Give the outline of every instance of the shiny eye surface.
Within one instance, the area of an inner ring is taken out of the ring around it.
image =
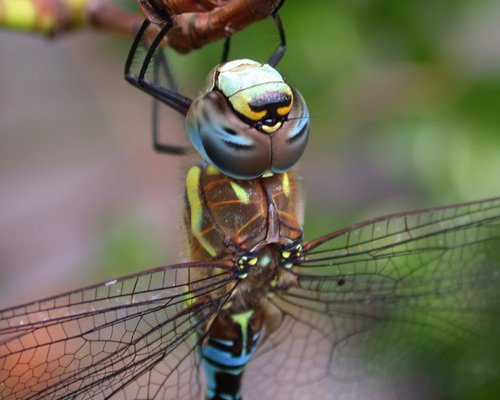
[[[206,92],[194,100],[186,115],[186,128],[188,136],[193,145],[204,158],[226,175],[240,179],[251,179],[283,172],[292,167],[301,156],[307,143],[309,128],[309,113],[303,97],[296,89],[286,83],[278,72],[271,66],[244,59],[229,62],[215,68],[209,75]]]

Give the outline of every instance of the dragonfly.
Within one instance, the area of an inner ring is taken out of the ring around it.
[[[477,355],[492,337],[500,294],[500,198],[378,217],[310,240],[303,240],[303,203],[300,185],[291,168],[306,146],[309,117],[305,102],[299,92],[285,82],[274,68],[280,57],[276,51],[267,65],[248,60],[231,61],[216,67],[209,76],[206,92],[193,101],[159,84],[159,74],[170,81],[166,59],[155,49],[162,37],[152,43],[137,74],[130,69],[143,33],[140,29],[126,66],[128,80],[186,116],[187,132],[203,159],[187,171],[184,211],[184,227],[190,261],[149,270],[0,311],[0,397],[7,399],[194,399],[203,397],[217,399],[354,398],[402,398],[398,381],[404,374],[387,377],[383,371],[411,356],[411,348],[418,348],[425,357],[436,356],[445,344],[471,340]],[[202,128],[209,123],[223,130],[222,135],[207,139]],[[244,153],[241,159],[230,154],[217,158],[229,138],[229,146]],[[245,143],[273,152],[261,163],[261,153],[246,152]],[[162,144],[155,139],[156,147],[172,153],[185,153],[184,148]],[[234,77],[244,95],[232,104]],[[392,352],[377,354],[377,346],[389,342]],[[266,136],[268,142],[258,143],[254,131]],[[147,80],[148,67],[153,66],[153,81]],[[160,34],[168,33],[168,23]],[[286,146],[276,150],[274,144]]]

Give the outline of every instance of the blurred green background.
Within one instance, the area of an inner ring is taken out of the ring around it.
[[[382,214],[440,205],[500,195],[500,2],[493,0],[474,1],[454,0],[407,2],[392,0],[316,0],[312,2],[288,0],[280,12],[287,32],[288,52],[277,69],[304,94],[311,114],[311,139],[306,153],[298,168],[306,196],[306,239]],[[182,260],[181,212],[184,174],[190,160],[154,154],[150,145],[150,99],[123,81],[123,66],[130,42],[97,32],[75,33],[54,41],[16,33],[0,32],[0,305],[6,306],[132,272]],[[220,59],[221,43],[185,56],[172,55],[173,68],[183,92],[195,96],[205,76]],[[230,58],[246,57],[264,61],[279,41],[272,21],[263,21],[234,37]],[[182,119],[174,114],[165,131],[165,140],[182,136]],[[492,398],[476,393],[463,398]]]

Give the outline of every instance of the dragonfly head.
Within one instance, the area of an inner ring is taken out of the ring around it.
[[[190,140],[203,157],[214,165],[225,174],[238,179],[252,179],[286,171],[296,163],[304,151],[307,142],[309,127],[309,115],[304,99],[296,89],[284,82],[282,76],[271,66],[244,59],[229,62],[218,66],[208,76],[206,89],[203,95],[194,100],[186,117],[186,127]]]

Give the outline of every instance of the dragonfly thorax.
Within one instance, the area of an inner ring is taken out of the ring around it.
[[[188,170],[186,181],[186,203],[184,223],[188,241],[189,258],[197,260],[233,258],[235,262],[244,256],[242,265],[262,264],[263,249],[269,245],[290,246],[302,239],[303,207],[299,188],[292,171],[270,177],[251,180],[237,180],[222,174],[204,161]],[[253,258],[257,255],[261,258],[254,262]]]
[[[189,138],[201,155],[225,174],[238,179],[252,179],[286,171],[296,163],[304,151],[307,142],[309,126],[309,115],[304,99],[298,91],[284,81],[281,75],[271,66],[244,59],[229,62],[218,66],[209,75],[205,93],[193,101],[186,117],[186,127]]]

